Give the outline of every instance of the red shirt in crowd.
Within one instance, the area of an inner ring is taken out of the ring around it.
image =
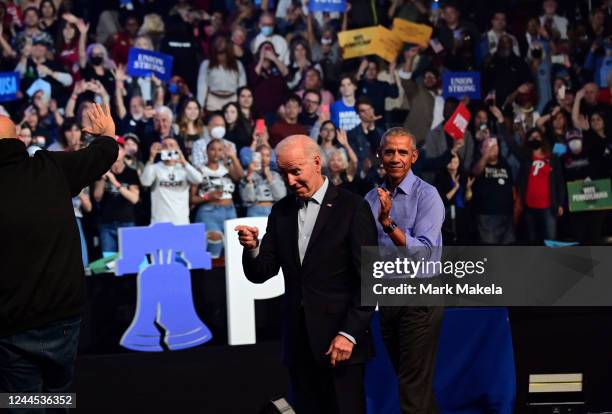
[[[550,187],[550,179],[551,171],[550,158],[546,157],[539,157],[534,155],[533,157],[527,184],[526,195],[526,200],[525,200],[527,207],[537,209],[550,208],[551,204]]]
[[[112,46],[110,52],[111,57],[117,64],[121,64],[125,65],[128,60],[129,49],[133,46],[134,41],[130,35],[127,31],[122,31],[113,35],[112,42]]]
[[[273,149],[278,143],[285,138],[291,135],[308,135],[308,132],[305,126],[299,123],[295,124],[289,124],[284,120],[280,120],[271,126],[269,132],[270,137],[269,142]]]
[[[75,43],[75,45],[65,45],[63,49],[59,53],[57,60],[73,77],[75,84],[80,78],[80,72],[78,51],[78,47]]]

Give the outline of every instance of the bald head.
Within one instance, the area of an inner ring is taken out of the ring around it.
[[[11,138],[17,138],[16,127],[10,118],[0,115],[0,139]]]
[[[312,196],[321,186],[324,181],[321,171],[321,158],[318,145],[310,137],[303,135],[293,135],[284,139],[276,146],[277,164],[282,175],[288,185],[298,197],[305,199]]]
[[[301,152],[306,157],[310,159],[316,155],[320,156],[319,147],[315,141],[306,135],[291,135],[282,140],[275,148],[276,155],[279,156],[283,153],[292,152],[292,153]]]

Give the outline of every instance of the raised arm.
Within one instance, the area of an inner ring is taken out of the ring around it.
[[[69,184],[71,195],[77,197],[81,190],[109,170],[118,157],[118,146],[114,138],[115,134],[115,126],[111,116],[109,107],[95,104],[86,114],[91,125],[86,126],[82,131],[98,137],[86,148],[72,152],[41,152],[43,156],[49,156],[60,165]]]

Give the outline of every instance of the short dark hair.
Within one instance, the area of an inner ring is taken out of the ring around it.
[[[322,96],[319,90],[313,89],[306,89],[303,94],[303,99],[305,99],[307,94],[316,94],[319,100],[319,104],[323,103],[322,102]]]
[[[434,75],[437,79],[441,76],[440,75],[439,71],[435,68],[430,66],[431,67],[426,68],[423,72],[424,75],[428,73],[430,73]]]
[[[412,144],[412,149],[416,151],[416,137],[410,132],[406,129],[402,127],[394,127],[387,130],[382,136],[379,143],[379,150],[383,148],[384,144],[385,144],[386,138],[391,137],[405,136],[411,138]]]
[[[206,123],[208,124],[214,117],[221,117],[224,121],[225,122],[224,114],[222,112],[218,111],[214,111],[209,113],[206,119]]]
[[[284,102],[284,104],[286,104],[292,101],[295,102],[296,102],[300,107],[302,103],[302,98],[299,97],[299,95],[293,93],[288,95]]]
[[[216,138],[212,138],[208,143],[206,147],[207,152],[211,146],[216,143],[221,143],[223,146],[223,140]]]
[[[355,106],[355,108],[358,112],[361,105],[368,105],[373,108],[374,108],[374,106],[370,99],[366,96],[360,96],[356,101]]]
[[[340,83],[345,79],[349,79],[352,84],[356,86],[357,86],[358,83],[357,82],[353,75],[349,74],[342,74],[339,79],[339,83]]]
[[[39,19],[40,17],[40,13],[39,9],[36,8],[32,6],[30,6],[23,10],[22,15],[25,19],[25,15],[29,12],[32,11],[36,14]]]

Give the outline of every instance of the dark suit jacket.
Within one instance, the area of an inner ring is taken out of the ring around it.
[[[246,250],[243,255],[243,265],[247,279],[259,284],[276,275],[282,266],[285,283],[283,318],[284,362],[292,366],[298,357],[296,353],[300,312],[303,307],[308,339],[314,358],[322,364],[329,364],[329,356],[324,356],[334,338],[340,330],[352,335],[357,343],[347,363],[364,363],[373,352],[370,324],[373,307],[360,306],[361,246],[377,246],[377,234],[375,222],[368,204],[359,196],[329,184],[324,198],[302,264],[299,260],[297,215],[298,206],[294,195],[288,195],[274,205],[268,220],[266,232],[261,242],[258,256],[254,260]]]

